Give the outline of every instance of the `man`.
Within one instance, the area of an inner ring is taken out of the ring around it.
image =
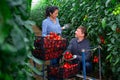
[[[75,63],[79,63],[80,64],[80,68],[82,71],[82,51],[81,53],[82,49],[85,49],[85,54],[86,68],[87,73],[90,73],[92,69],[91,60],[90,62],[91,56],[89,51],[88,51],[90,48],[90,43],[88,39],[86,37],[87,35],[86,28],[82,26],[79,26],[75,32],[75,38],[72,39],[69,44],[67,50],[68,50],[72,53],[73,57],[72,62]]]

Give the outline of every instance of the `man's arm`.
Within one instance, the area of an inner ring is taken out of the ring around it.
[[[73,38],[69,43],[69,44],[65,52],[68,51],[72,52],[71,51],[71,50],[73,43]],[[64,56],[64,53],[63,54]]]

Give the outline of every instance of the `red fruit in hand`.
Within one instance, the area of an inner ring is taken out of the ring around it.
[[[64,58],[67,59],[71,59],[73,56],[70,52],[66,52],[64,55]]]

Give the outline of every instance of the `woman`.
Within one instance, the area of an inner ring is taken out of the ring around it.
[[[59,23],[59,19],[57,18],[59,10],[58,11],[58,7],[54,6],[49,6],[51,7],[47,7],[46,10],[46,19],[43,20],[42,25],[42,36],[50,35],[49,34],[50,32],[54,32],[60,35],[61,35],[62,29]],[[51,65],[59,64],[59,59],[58,58],[56,59],[52,59],[50,62]]]
[[[58,34],[61,35],[62,29],[59,22],[59,19],[57,18],[59,10],[58,11],[58,7],[54,6],[49,6],[51,7],[47,7],[46,10],[46,19],[43,20],[42,25],[42,36],[44,36],[44,37],[50,34],[50,32],[53,32]],[[50,62],[51,65],[54,65],[59,64],[59,58],[55,59],[52,59]],[[49,80],[56,80],[56,78],[52,78],[54,77],[47,79]]]
[[[57,18],[59,10],[58,11],[58,7],[54,6],[49,6],[51,7],[47,7],[46,10],[46,18],[47,19],[43,20],[42,25],[42,36],[46,36],[47,35],[51,32],[54,32],[61,35],[62,28],[61,27],[59,23],[59,19]]]

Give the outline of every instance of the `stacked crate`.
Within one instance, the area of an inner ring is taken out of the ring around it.
[[[67,44],[67,43],[66,39],[65,39],[54,33],[51,33],[51,34],[45,37],[37,36],[36,37],[34,43],[35,49],[33,51],[33,56],[35,56],[37,58],[44,60],[50,60],[56,58],[61,57],[63,52],[65,51]]]
[[[48,77],[56,77],[58,79],[62,79],[74,77],[78,72],[79,70],[79,65],[78,64],[70,63],[67,62],[61,65],[50,65],[47,67],[47,71]]]

